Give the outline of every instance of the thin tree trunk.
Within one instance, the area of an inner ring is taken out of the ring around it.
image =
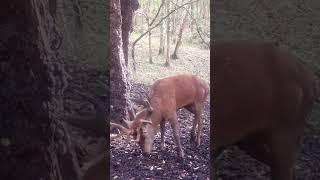
[[[149,63],[151,64],[153,63],[152,58],[152,54],[151,39],[151,34],[150,25],[150,21],[149,17],[150,13],[149,14],[150,10],[149,10],[151,7],[150,0],[148,2],[147,14],[146,12],[147,16],[147,20],[149,34],[148,32],[148,38],[149,54]]]
[[[149,31],[148,36],[149,51],[149,63],[152,64],[153,63],[152,58],[152,52],[151,37],[151,31]],[[150,28],[150,26],[147,27]]]
[[[160,25],[160,42],[159,49],[158,53],[159,55],[164,53],[164,26],[163,28],[164,24],[163,21]],[[160,17],[163,17],[164,13],[163,12],[163,8],[160,13],[161,13]],[[165,0],[161,0],[163,1]]]
[[[167,45],[166,50],[166,59],[165,66],[170,66],[170,16],[168,16],[166,20],[166,29],[167,35],[166,33],[167,38],[166,45]],[[166,13],[167,15],[170,11],[170,1],[168,0],[166,0]]]
[[[184,30],[188,15],[187,9],[186,11],[185,9],[185,13],[182,21],[180,27],[178,37],[174,51],[172,55],[171,56],[172,59],[178,59],[177,53],[182,41],[183,30]]]
[[[171,39],[172,43],[176,43],[176,35],[175,37],[176,29],[176,23],[177,25],[176,20],[176,13],[174,13],[171,18],[172,20],[171,21],[172,25],[171,28],[172,26],[171,35]],[[177,12],[179,12],[178,10]]]
[[[194,23],[193,18],[190,23],[191,36],[192,34],[193,36],[194,28]],[[194,12],[195,7],[194,9],[194,4],[193,2],[190,6],[191,12],[191,16],[194,17],[195,17]]]

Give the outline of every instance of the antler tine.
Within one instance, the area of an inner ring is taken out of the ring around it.
[[[151,108],[151,107],[150,103],[148,99],[145,99],[145,103],[147,104],[147,108]]]
[[[125,119],[123,119],[123,120],[129,129],[130,128],[131,128],[133,121],[129,121]]]
[[[110,136],[110,139],[111,141],[121,136],[121,134],[117,134],[116,136]]]
[[[150,103],[150,99],[151,100],[149,95],[146,95],[146,98],[149,103]]]
[[[135,119],[136,115],[134,109],[133,110],[132,105],[129,109],[129,112],[128,110],[130,120],[131,120]]]
[[[122,125],[110,122],[110,127],[115,127],[119,129],[121,129],[119,130],[123,132],[127,134],[131,131],[127,128],[126,128],[123,126]]]

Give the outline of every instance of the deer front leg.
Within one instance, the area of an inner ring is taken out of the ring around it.
[[[193,124],[190,135],[190,143],[193,144],[196,142],[196,129],[198,122],[197,123],[197,118],[195,117],[194,121],[193,119]]]
[[[198,126],[197,132],[196,143],[196,147],[199,147],[200,145],[202,129],[203,127],[202,128],[203,124],[202,113],[202,109],[201,107],[197,107],[197,110],[195,114],[195,121],[197,122]]]
[[[160,131],[161,135],[161,142],[160,146],[161,150],[163,150],[165,146],[164,136],[165,132],[165,120],[162,120],[160,124],[160,128],[161,132]]]
[[[181,158],[185,157],[184,156],[184,153],[182,147],[180,137],[180,126],[178,122],[176,112],[169,120],[170,123],[173,130],[173,133],[175,141],[178,147],[178,151]]]

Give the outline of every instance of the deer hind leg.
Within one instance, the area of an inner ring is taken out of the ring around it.
[[[195,118],[194,117],[193,124],[190,135],[190,143],[193,144],[196,142],[196,129],[198,122],[197,124],[197,119]],[[196,105],[192,104],[185,107],[185,108],[190,112],[194,114],[196,114],[195,106]]]
[[[177,114],[176,113],[172,113],[174,114],[168,119],[171,125],[173,131],[174,139],[178,147],[178,152],[180,156],[181,157],[183,158],[184,157],[184,153],[182,147],[180,137],[180,126],[177,118]]]
[[[160,124],[161,137],[161,141],[160,148],[163,150],[165,146],[164,136],[165,132],[165,120],[162,120]]]
[[[195,104],[195,108],[196,112],[195,111],[195,116],[194,120],[196,124],[197,123],[198,126],[197,131],[196,143],[196,147],[199,147],[200,146],[202,129],[203,129],[203,117],[202,119],[203,104],[201,103],[197,104]]]

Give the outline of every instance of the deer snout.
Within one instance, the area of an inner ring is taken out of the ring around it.
[[[142,149],[142,153],[148,155],[151,153],[152,148],[149,147],[151,146],[144,146]]]
[[[144,141],[144,142],[140,144],[140,147],[143,155],[150,155],[150,154],[152,150],[152,143],[151,143],[148,141]]]

